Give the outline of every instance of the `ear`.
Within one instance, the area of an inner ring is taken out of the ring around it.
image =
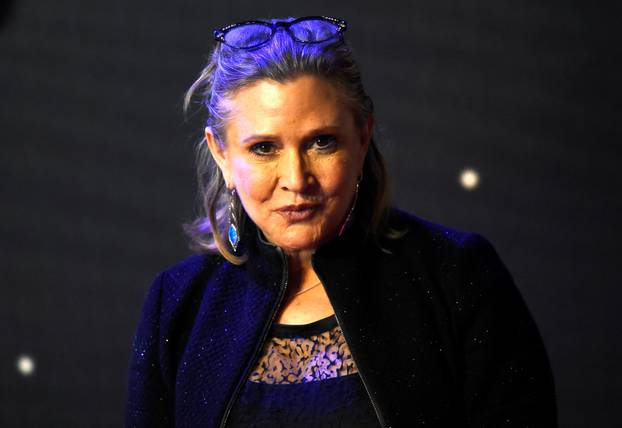
[[[222,146],[216,137],[211,127],[205,127],[205,139],[211,154],[218,166],[222,174],[228,189],[232,189],[231,179],[227,159],[227,153],[226,149],[223,144]]]

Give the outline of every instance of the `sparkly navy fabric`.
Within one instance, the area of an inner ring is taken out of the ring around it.
[[[394,227],[409,230],[403,238],[384,243],[384,251],[366,238],[357,224],[313,254],[313,265],[326,290],[359,371],[379,412],[381,426],[556,427],[556,408],[552,375],[541,337],[511,277],[490,243],[480,235],[453,230],[395,210],[391,221]],[[286,273],[279,249],[260,243],[252,223],[241,229],[239,253],[249,254],[247,263],[237,267],[215,255],[195,255],[158,275],[148,294],[136,334],[130,365],[126,417],[127,427],[220,427],[241,391],[266,338],[282,292],[282,282]]]
[[[250,427],[272,428],[277,427],[380,427],[379,422],[358,373],[325,379],[308,381],[301,383],[286,383],[272,384],[247,380],[235,406],[233,407],[227,426],[235,428]],[[318,329],[325,332],[337,325],[336,317],[333,316],[305,325],[288,325],[274,324],[269,335],[279,338],[308,338],[321,333]]]

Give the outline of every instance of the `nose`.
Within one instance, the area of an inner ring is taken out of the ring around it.
[[[281,158],[278,167],[280,189],[304,194],[311,182],[311,177],[308,166],[308,161],[303,154],[296,150],[290,150],[287,154]]]

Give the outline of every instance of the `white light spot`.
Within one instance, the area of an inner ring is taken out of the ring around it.
[[[29,376],[33,374],[35,369],[35,362],[30,356],[26,355],[20,355],[16,361],[16,365],[18,372],[24,376]]]
[[[478,187],[479,181],[479,174],[473,169],[467,168],[462,171],[460,177],[460,182],[463,188],[467,190],[473,190]]]

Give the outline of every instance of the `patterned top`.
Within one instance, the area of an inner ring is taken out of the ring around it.
[[[345,339],[334,315],[305,325],[295,325],[273,324],[271,332],[271,338],[265,343],[263,352],[249,378],[250,381],[272,384],[284,384],[301,383],[328,379],[353,374],[358,372]]]
[[[379,422],[336,318],[332,316],[304,325],[273,324],[260,356],[254,368],[231,411],[226,426],[230,428],[245,427],[338,427],[355,426],[361,428],[379,428]]]

